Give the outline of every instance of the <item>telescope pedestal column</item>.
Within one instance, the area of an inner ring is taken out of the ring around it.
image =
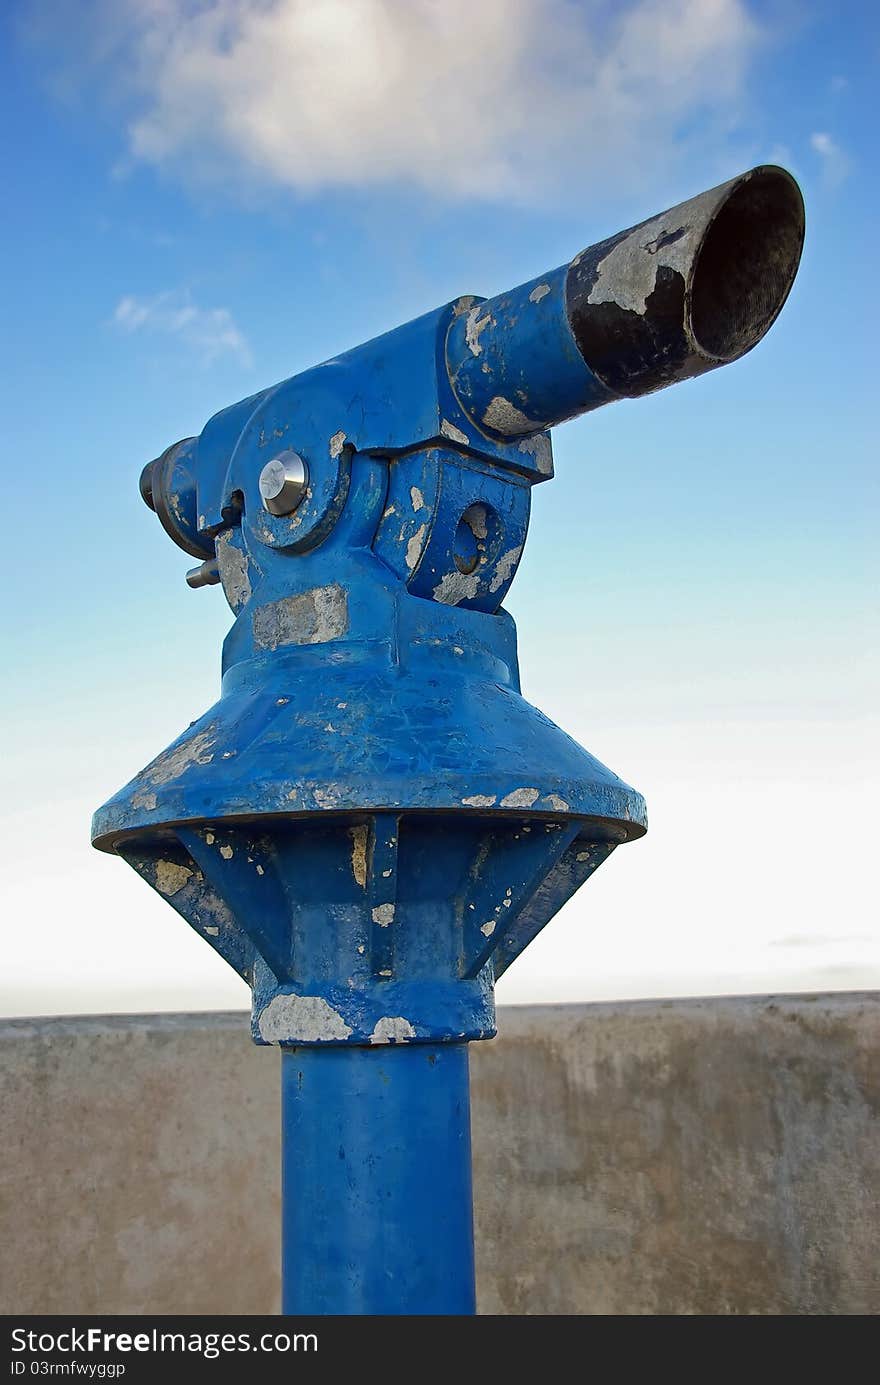
[[[417,1043],[374,1046],[284,1047],[282,1053],[283,1313],[291,1315],[459,1315],[475,1313],[468,1053],[466,1043]]]

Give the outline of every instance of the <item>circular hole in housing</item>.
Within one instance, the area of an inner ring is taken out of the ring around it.
[[[800,192],[794,180],[782,169],[764,168],[735,187],[711,222],[693,265],[690,295],[690,327],[695,344],[705,354],[720,360],[732,360],[745,353],[761,339],[781,310],[797,272],[804,238],[804,210]]]
[[[457,570],[464,575],[470,575],[489,560],[495,550],[500,527],[497,515],[490,506],[477,502],[468,506],[459,519],[453,545],[453,557]]]

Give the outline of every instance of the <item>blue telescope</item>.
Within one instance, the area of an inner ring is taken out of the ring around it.
[[[797,183],[783,169],[762,166],[583,251],[569,263],[493,299],[465,297],[222,411],[143,470],[140,491],[172,539],[198,562],[187,576],[192,587],[221,584],[235,618],[224,644],[221,698],[94,816],[93,844],[123,857],[252,987],[252,1037],[282,1052],[284,1163],[284,1306],[287,1313],[466,1313],[474,1310],[467,1044],[495,1033],[494,982],[611,852],[647,830],[643,799],[520,696],[515,627],[502,605],[523,555],[532,486],[554,474],[549,428],[584,411],[656,390],[735,360],[753,348],[776,319],[797,273],[805,228]]]

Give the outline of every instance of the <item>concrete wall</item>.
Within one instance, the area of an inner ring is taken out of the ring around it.
[[[880,1312],[877,1193],[880,1188],[880,1007],[875,996],[827,995],[507,1009],[501,1013],[499,1040],[472,1046],[478,1279],[481,1311],[490,1313],[845,1314]],[[277,1312],[278,1147],[277,1054],[250,1046],[244,1015],[224,1014],[0,1022],[0,1311],[7,1313]]]

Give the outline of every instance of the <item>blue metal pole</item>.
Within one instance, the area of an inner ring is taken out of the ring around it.
[[[281,1058],[281,1126],[283,1130],[283,1313],[406,1314],[467,1314],[475,1311],[473,1206],[467,1044],[395,1044],[378,1047],[284,1048]]]
[[[406,1315],[475,1313],[475,1298],[467,1044],[286,1047],[282,1053],[283,1312],[287,1314]]]

